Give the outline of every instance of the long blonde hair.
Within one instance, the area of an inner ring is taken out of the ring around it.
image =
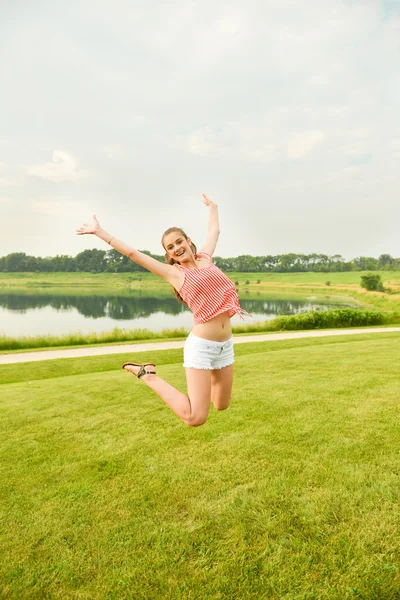
[[[164,242],[164,238],[168,235],[173,232],[179,232],[187,241],[188,237],[187,235],[180,227],[171,227],[165,231],[162,237],[161,242],[165,251]],[[176,264],[174,263],[181,264],[173,258],[166,252],[164,258],[165,258],[165,262],[171,265]],[[172,287],[173,292],[179,302],[184,302],[183,298],[180,295],[176,289]],[[190,247],[192,251],[194,255],[197,253],[197,248],[191,240]]]

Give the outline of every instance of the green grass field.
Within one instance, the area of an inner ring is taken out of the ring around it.
[[[54,273],[0,273],[0,287],[44,287],[61,286],[70,287],[76,289],[80,287],[87,288],[93,288],[97,287],[107,289],[112,288],[114,289],[145,286],[158,288],[169,285],[162,280],[151,273],[100,273],[96,274],[79,272],[80,273],[69,273],[58,272]]]
[[[351,285],[358,286],[362,276],[365,272],[324,273],[309,272],[307,273],[227,273],[232,280],[237,280],[242,286],[247,280],[254,285],[260,278],[261,282],[259,285],[268,284],[278,284],[283,287],[292,285],[305,286],[320,285],[325,287],[326,282],[330,281],[332,286],[344,286]],[[382,281],[387,285],[400,286],[400,272],[396,271],[379,271]]]
[[[97,274],[87,273],[63,273],[0,273],[0,286],[33,287],[57,286],[84,287],[158,287],[169,285],[150,273],[101,273]],[[244,285],[247,280],[253,285],[278,284],[282,287],[296,285],[309,287],[314,285],[325,286],[326,281],[330,281],[332,286],[344,286],[351,285],[358,286],[361,277],[365,272],[321,273],[309,272],[307,273],[226,273],[233,281],[238,280],[240,285]],[[400,271],[379,271],[384,285],[400,286]],[[256,283],[260,278],[261,284]]]
[[[0,449],[1,521],[0,550],[0,597],[9,600],[37,599],[116,600],[140,599],[333,600],[362,599],[390,600],[400,598],[399,489],[400,458],[399,387],[400,334],[384,332],[377,334],[238,345],[232,408],[222,413],[211,411],[209,421],[202,428],[189,429],[141,382],[121,370],[121,363],[132,357],[124,355],[0,366]],[[153,353],[160,375],[185,390],[181,350]]]

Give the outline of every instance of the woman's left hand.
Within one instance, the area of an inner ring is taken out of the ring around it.
[[[205,194],[202,194],[203,198],[203,201],[205,205],[211,207],[209,208],[216,207],[217,207],[217,205],[209,199],[207,197]]]

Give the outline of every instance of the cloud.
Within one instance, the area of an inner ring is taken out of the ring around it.
[[[76,218],[77,215],[88,213],[88,208],[86,204],[81,202],[73,201],[72,202],[66,199],[49,200],[48,198],[40,198],[31,200],[31,208],[33,212],[49,216],[60,217],[72,217]]]
[[[102,154],[108,159],[111,160],[118,160],[122,159],[126,156],[126,152],[122,145],[118,144],[111,144],[107,145],[104,145],[101,149]]]
[[[69,181],[76,182],[79,177],[79,172],[76,159],[69,154],[60,150],[55,150],[53,153],[53,160],[52,162],[27,166],[26,171],[28,175],[41,178],[49,181],[58,182]]]
[[[8,171],[10,170],[8,166],[5,162],[0,162],[0,186],[8,187],[20,185],[22,183],[22,179],[17,177],[9,177],[8,175]],[[12,174],[15,175],[14,171]]]
[[[177,145],[192,154],[200,156],[240,158],[247,161],[264,162],[270,162],[276,159],[286,156],[291,159],[298,159],[303,158],[310,154],[325,137],[323,131],[302,131],[291,135],[286,131],[287,127],[285,123],[280,123],[279,116],[274,112],[276,118],[274,123],[270,114],[257,120],[242,122],[233,122],[213,128],[205,126],[185,136],[178,136]]]
[[[0,177],[0,186],[5,186],[5,187],[18,185],[20,183],[19,181],[15,179],[11,179],[7,177]]]
[[[199,129],[188,135],[184,142],[189,152],[199,156],[207,156],[226,155],[229,151],[229,147],[226,138],[222,132],[213,131],[210,127],[205,127]]]
[[[400,157],[400,139],[394,139],[396,140],[392,140],[389,144],[389,150],[391,154],[393,154],[396,159],[399,159]]]
[[[252,123],[231,122],[214,127],[205,126],[185,135],[177,136],[174,146],[191,154],[203,157],[224,157],[232,159],[240,158],[245,161],[268,162],[277,157],[280,149],[278,144],[271,143],[271,136],[266,130],[262,122],[258,124]]]
[[[318,143],[324,139],[324,134],[320,131],[309,131],[307,132],[300,132],[295,134],[289,138],[288,143],[287,154],[288,158],[292,159],[296,159],[303,158],[312,152]]]

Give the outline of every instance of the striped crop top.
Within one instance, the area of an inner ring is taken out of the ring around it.
[[[238,295],[234,285],[230,279],[217,267],[213,264],[211,255],[202,252],[195,255],[196,257],[200,254],[207,256],[211,262],[209,266],[202,268],[188,268],[176,263],[173,265],[184,273],[185,278],[179,293],[182,298],[194,314],[194,324],[200,324],[205,323],[220,314],[229,311],[230,318],[235,314],[239,314],[243,320],[241,313],[249,314],[240,307]]]

